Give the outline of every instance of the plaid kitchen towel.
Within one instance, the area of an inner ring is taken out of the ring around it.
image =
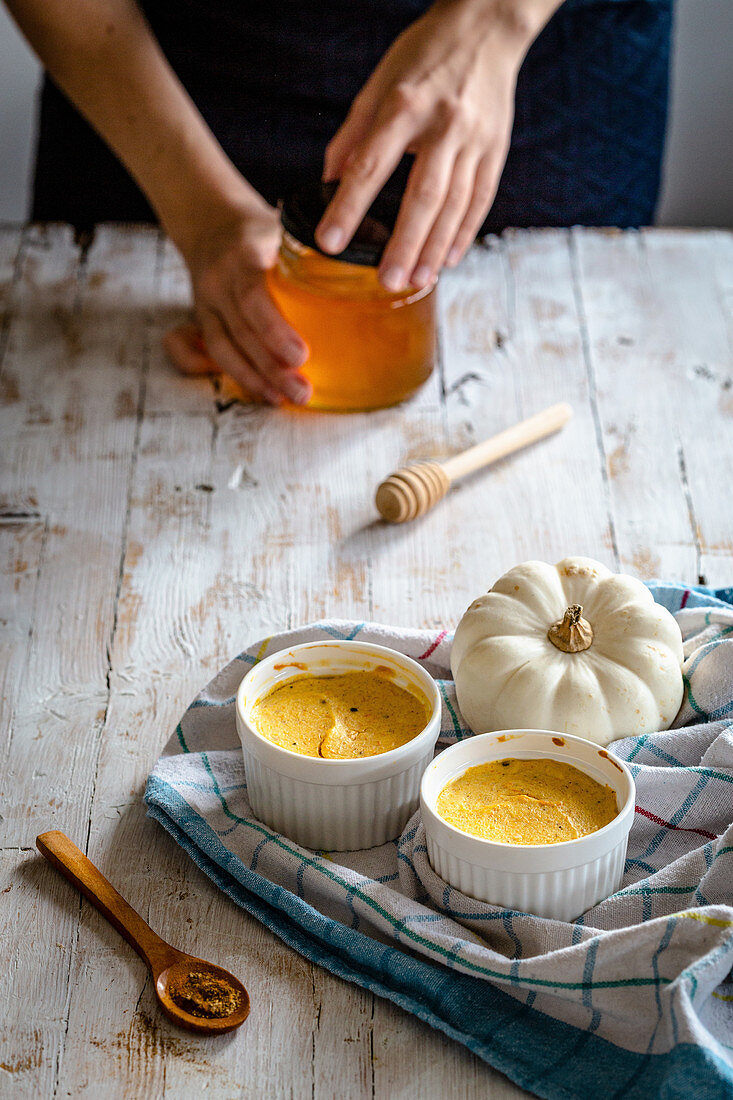
[[[147,809],[230,897],[305,956],[337,974],[391,1000],[462,1043],[527,1090],[547,1098],[663,1096],[707,1100],[733,1095],[733,593],[653,584],[654,597],[676,615],[684,637],[686,696],[675,729],[614,742],[613,751],[628,762],[636,779],[638,803],[621,890],[570,925],[478,902],[447,885],[430,868],[419,812],[396,842],[357,853],[312,852],[269,829],[251,814],[234,716],[234,697],[241,678],[264,654],[312,639],[357,637],[389,646],[419,660],[437,680],[444,701],[440,748],[471,735],[462,723],[449,670],[450,635],[339,621],[320,622],[267,639],[246,650],[214,678],[190,705],[148,780]]]

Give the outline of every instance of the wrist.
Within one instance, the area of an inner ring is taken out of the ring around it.
[[[564,0],[438,0],[433,7],[436,12],[459,11],[466,21],[471,33],[483,38],[499,35],[510,49],[514,49],[521,59],[532,43]]]
[[[562,0],[493,0],[494,18],[507,34],[527,49],[539,34],[556,10],[560,7]]]
[[[185,182],[168,191],[154,204],[164,230],[181,253],[189,268],[193,268],[203,248],[238,223],[250,219],[254,220],[272,212],[268,204],[239,174],[227,159],[226,164],[213,176],[194,173],[178,176]]]

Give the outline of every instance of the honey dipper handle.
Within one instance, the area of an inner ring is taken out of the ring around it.
[[[557,431],[565,425],[572,415],[572,409],[568,403],[558,403],[459,454],[441,463],[442,468],[450,481],[461,478]]]
[[[36,839],[36,845],[40,853],[73,885],[87,898],[137,952],[153,973],[157,973],[177,957],[177,951],[162,940],[107,880],[98,869],[63,832],[54,830],[40,834]]]

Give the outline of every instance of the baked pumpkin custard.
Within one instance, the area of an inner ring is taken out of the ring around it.
[[[495,842],[523,845],[551,844],[574,839],[596,831],[612,821],[618,812],[615,793],[610,786],[601,784],[571,764],[548,758],[523,759],[507,758],[472,767],[444,787],[438,796],[436,807],[441,818],[463,832]]]
[[[252,713],[255,726],[260,734],[282,748],[308,756],[343,760],[382,754],[407,743],[424,729],[430,718],[427,702],[411,691],[398,685],[377,670],[370,670],[323,676],[299,676],[280,684],[255,704]]]

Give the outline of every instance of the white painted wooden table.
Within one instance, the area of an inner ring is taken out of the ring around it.
[[[190,697],[235,653],[260,636],[325,615],[451,628],[472,598],[518,561],[581,552],[638,575],[720,583],[733,582],[733,235],[713,232],[534,232],[488,244],[442,281],[441,365],[418,399],[404,407],[363,416],[299,414],[242,406],[210,381],[184,381],[169,369],[160,350],[160,334],[186,310],[187,284],[175,255],[152,230],[102,229],[86,254],[63,227],[1,233],[0,425],[2,432],[0,491],[1,848],[0,1093],[3,1097],[260,1097],[513,1097],[523,1092],[458,1046],[397,1008],[312,966],[228,901],[143,811],[142,794],[147,773]],[[208,1042],[177,1031],[158,1015],[143,965],[109,927],[33,852],[36,833],[55,826],[69,833],[165,937],[238,972],[252,991],[253,1014],[239,1034]],[[563,433],[459,487],[435,512],[412,526],[388,529],[375,521],[371,497],[380,478],[409,459],[446,456],[559,399],[571,401],[577,415]]]

